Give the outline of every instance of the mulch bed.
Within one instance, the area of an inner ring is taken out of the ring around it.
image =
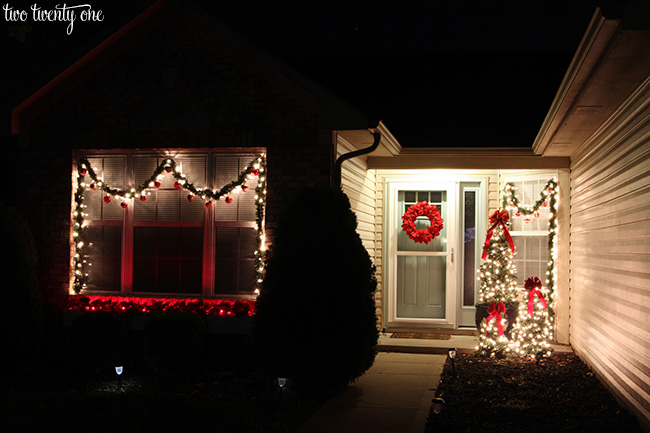
[[[497,359],[480,358],[470,354],[459,354],[455,362],[457,376],[453,376],[451,360],[447,360],[436,395],[446,401],[440,413],[431,412],[425,432],[554,432],[641,432],[638,421],[621,407],[606,388],[598,381],[593,372],[574,353],[558,353],[547,359],[535,360],[515,358]]]

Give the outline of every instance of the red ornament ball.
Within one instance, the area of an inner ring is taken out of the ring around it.
[[[85,168],[80,168],[79,170],[79,174],[83,176],[87,174],[87,169]]]
[[[205,202],[205,206],[207,207],[211,207],[212,205],[212,200],[209,200]]]
[[[179,189],[182,187],[182,183],[178,180],[174,182],[174,188]]]
[[[109,203],[111,200],[111,196],[109,195],[105,195],[103,199],[103,200],[105,203]]]
[[[228,205],[229,204],[233,202],[233,198],[229,196],[228,195],[225,199],[225,201]]]
[[[96,190],[96,185],[94,182],[90,184],[90,187],[92,190]]]
[[[187,199],[189,202],[193,202],[194,198],[194,195],[192,194],[188,194]]]
[[[139,197],[139,200],[143,202],[146,201],[146,196],[145,194],[141,194]]]
[[[161,182],[157,180],[156,180],[153,182],[153,186],[156,188],[160,188],[161,184]]]
[[[260,172],[258,168],[253,168],[251,171],[252,174],[256,176],[260,174],[258,173]]]
[[[173,169],[171,166],[167,166],[166,165],[165,170],[167,173],[171,173]]]
[[[127,208],[128,204],[126,203],[128,202],[122,201],[120,204],[122,208]]]
[[[246,185],[241,185],[241,189],[244,193],[245,192],[247,191],[249,187]]]
[[[544,201],[542,204],[545,208],[549,206],[549,205],[548,201]]]

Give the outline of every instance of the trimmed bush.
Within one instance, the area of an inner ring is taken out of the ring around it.
[[[297,195],[287,206],[286,211],[278,222],[253,323],[253,334],[262,365],[270,374],[289,378],[300,388],[318,393],[336,391],[360,377],[374,363],[378,334],[374,298],[376,287],[375,268],[356,231],[357,221],[346,195],[340,191],[309,189]]]
[[[145,339],[148,357],[151,364],[157,371],[174,374],[179,374],[200,364],[204,345],[205,331],[205,322],[203,318],[193,312],[169,311],[163,313],[150,315],[145,325]]]
[[[88,312],[80,315],[74,319],[72,326],[72,351],[74,358],[73,363],[82,371],[89,373],[96,372],[113,373],[113,368],[117,365],[123,365],[126,360],[127,348],[129,344],[128,325],[125,318],[116,313],[108,312]]]
[[[36,273],[37,252],[31,231],[25,219],[14,210],[0,203],[0,237],[4,249],[7,253],[0,262],[0,272],[2,279],[0,286],[2,301],[0,305],[0,337],[4,348],[1,366],[11,368],[2,370],[12,372],[12,368],[23,366],[30,362],[38,355],[42,337],[42,325],[43,321],[42,304]]]

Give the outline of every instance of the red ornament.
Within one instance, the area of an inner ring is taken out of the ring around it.
[[[92,190],[96,190],[96,185],[94,182],[90,184],[90,187]]]
[[[126,201],[122,201],[120,204],[122,208],[127,208],[128,205]]]
[[[544,201],[542,204],[545,208],[549,206],[549,205],[548,201]]]
[[[205,206],[207,207],[211,207],[212,205],[212,200],[209,200],[205,202]]]
[[[515,215],[518,217],[522,216],[521,215],[521,214],[518,210]]]
[[[157,180],[156,179],[153,183],[154,187],[156,188],[160,188],[161,184],[161,182]]]
[[[242,185],[241,186],[241,190],[244,192],[246,192],[248,188],[248,186],[244,184]]]
[[[256,176],[260,174],[258,173],[260,172],[258,168],[253,168],[251,171],[252,174]]]
[[[417,243],[421,243],[428,244],[434,237],[438,236],[443,228],[443,222],[439,209],[434,205],[430,205],[428,202],[424,201],[411,205],[402,217],[402,229],[406,232],[409,237]],[[428,218],[430,222],[430,226],[423,230],[416,229],[415,222],[418,216],[424,216]]]
[[[229,204],[233,202],[233,198],[229,196],[228,195],[225,199],[225,201],[228,205]]]
[[[178,180],[174,182],[174,188],[179,189],[182,187],[182,183]]]
[[[79,174],[83,176],[87,174],[87,169],[85,168],[80,168],[79,170]]]
[[[173,169],[171,166],[167,166],[166,165],[165,170],[167,173],[171,173]]]
[[[188,194],[187,199],[189,202],[193,202],[194,198],[194,195],[192,194]]]
[[[103,200],[105,203],[109,203],[111,200],[111,196],[109,195],[105,195],[103,199]]]
[[[534,214],[535,217],[539,217],[540,215],[539,211],[535,211]]]
[[[145,194],[141,194],[139,197],[139,200],[143,202],[146,201],[146,196]]]

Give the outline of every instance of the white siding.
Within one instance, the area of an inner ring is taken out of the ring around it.
[[[378,288],[377,293],[377,311],[378,319],[381,323],[383,309],[381,299],[380,263],[377,259],[377,244],[376,217],[377,213],[376,204],[376,171],[367,169],[365,155],[343,161],[341,168],[341,183],[342,189],[349,199],[353,210],[357,217],[358,224],[357,229],[364,246],[377,267]],[[340,137],[337,143],[337,156],[356,150]]]
[[[638,92],[592,137],[591,141],[572,158],[571,179],[570,280],[570,341],[575,350],[598,374],[605,383],[644,421],[646,428],[650,429],[650,98],[650,86],[647,81],[644,90]]]

